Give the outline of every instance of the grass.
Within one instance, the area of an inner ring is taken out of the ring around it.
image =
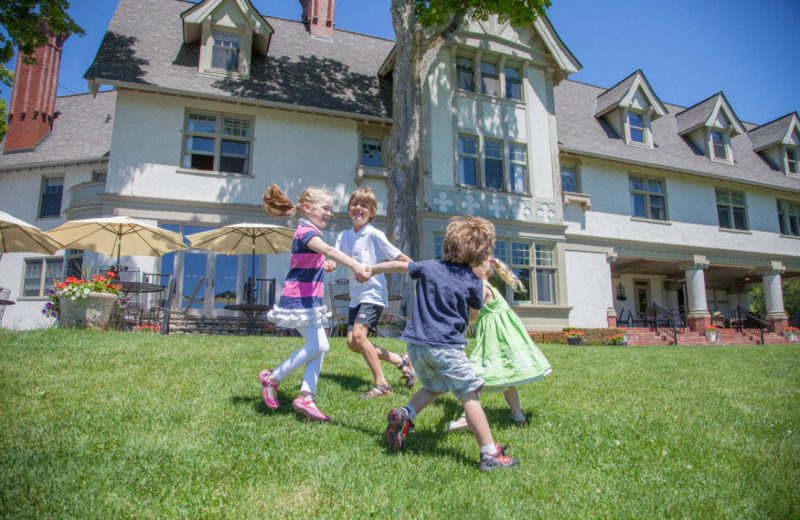
[[[450,395],[423,411],[403,453],[389,453],[382,438],[387,410],[405,404],[413,393],[399,385],[399,371],[385,367],[396,393],[378,401],[356,399],[370,384],[365,363],[336,338],[324,363],[318,396],[319,406],[334,418],[331,424],[310,423],[291,411],[290,402],[299,388],[301,373],[295,372],[280,387],[281,408],[272,413],[261,403],[257,372],[272,367],[300,345],[301,338],[170,336],[63,330],[0,333],[0,518],[527,518],[800,518],[800,349],[796,346],[698,347],[580,347],[541,345],[555,372],[541,382],[519,388],[530,424],[522,429],[512,425],[501,394],[483,396],[496,441],[507,444],[522,463],[515,471],[486,474],[477,471],[477,447],[469,433],[439,434],[461,409]],[[391,339],[379,343],[397,352],[406,346]]]

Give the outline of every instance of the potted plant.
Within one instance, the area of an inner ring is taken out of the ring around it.
[[[627,345],[627,336],[624,332],[616,332],[606,336],[606,340],[608,341],[610,345]]]
[[[568,345],[579,345],[583,343],[583,333],[579,331],[574,330],[570,330],[563,335],[566,337]]]
[[[714,326],[709,326],[705,328],[705,334],[707,341],[719,341],[720,327]]]
[[[65,326],[102,330],[106,328],[113,309],[120,302],[119,297],[120,286],[113,283],[114,274],[110,272],[105,276],[94,274],[87,281],[83,278],[68,277],[62,282],[54,282],[54,289],[50,291],[49,301],[45,306],[43,313],[57,317],[60,323]]]
[[[796,341],[797,339],[797,333],[798,329],[797,327],[789,326],[791,327],[786,327],[784,330],[784,335],[786,340],[789,341]]]

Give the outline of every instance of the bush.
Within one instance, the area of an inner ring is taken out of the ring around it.
[[[611,338],[617,334],[625,335],[626,331],[622,328],[593,328],[585,329],[572,327],[568,327],[560,331],[549,331],[533,332],[529,333],[534,342],[539,343],[562,344],[567,344],[567,340],[565,334],[570,331],[580,331],[583,335],[584,344],[592,346],[607,345],[615,344]]]

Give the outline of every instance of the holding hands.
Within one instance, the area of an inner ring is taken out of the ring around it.
[[[360,283],[365,282],[373,276],[373,270],[372,266],[368,265],[364,265],[362,270],[355,273],[355,279]]]

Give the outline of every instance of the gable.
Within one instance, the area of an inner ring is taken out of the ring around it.
[[[216,26],[239,30],[250,29],[253,35],[253,48],[262,55],[266,55],[268,50],[271,37],[274,31],[270,25],[254,8],[249,0],[203,0],[180,14],[183,21],[184,43],[190,43],[201,39],[203,35],[203,25],[207,23]]]

